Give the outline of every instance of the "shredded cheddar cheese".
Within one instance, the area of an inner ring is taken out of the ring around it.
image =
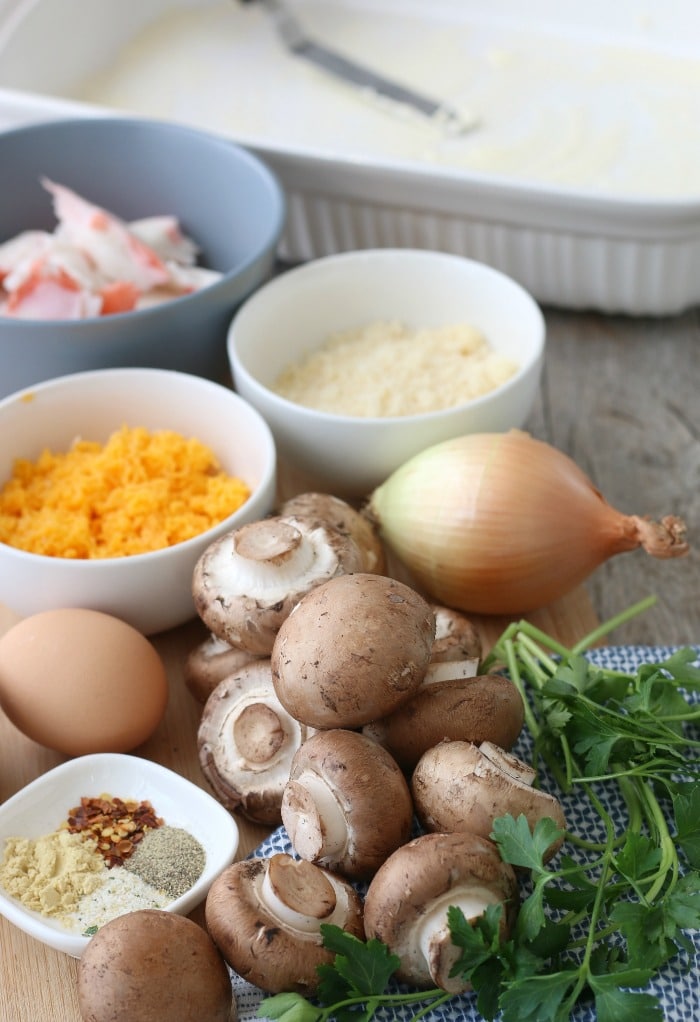
[[[0,490],[0,541],[22,550],[47,556],[77,559],[90,559],[129,556],[165,548],[199,535],[238,509],[250,497],[250,489],[243,480],[224,474],[211,450],[197,439],[187,439],[172,431],[149,432],[146,428],[123,426],[103,444],[79,438],[65,454],[44,450],[36,461],[16,459],[11,477]]]

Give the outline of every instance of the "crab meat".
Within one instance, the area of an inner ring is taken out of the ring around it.
[[[42,185],[52,196],[57,225],[54,231],[27,230],[0,245],[0,315],[26,319],[74,319],[113,314],[153,306],[211,285],[220,279],[221,273],[195,265],[198,250],[196,244],[183,233],[176,218],[170,215],[147,217],[128,223],[64,186],[43,177]]]

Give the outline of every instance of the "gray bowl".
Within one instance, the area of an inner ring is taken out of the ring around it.
[[[192,237],[201,249],[200,263],[223,273],[221,280],[201,290],[153,308],[75,321],[22,320],[0,316],[0,398],[39,381],[79,371],[110,367],[138,366],[177,370],[219,380],[227,376],[226,335],[231,316],[239,304],[270,275],[284,222],[285,200],[276,178],[257,157],[225,139],[180,125],[135,118],[90,117],[40,123],[0,133],[0,176],[5,200],[0,205],[0,242],[28,229],[54,230],[55,222],[51,199],[39,181],[43,175],[78,192],[82,196],[127,220],[160,214],[176,214],[184,232]]]

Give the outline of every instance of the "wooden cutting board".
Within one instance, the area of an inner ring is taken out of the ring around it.
[[[32,939],[0,917],[0,1018],[5,1022],[80,1022],[76,990],[77,961]],[[200,622],[194,621],[188,625],[152,638],[165,663],[170,687],[168,708],[164,720],[152,738],[135,752],[171,768],[208,790],[198,764],[196,734],[201,709],[183,683],[183,665],[189,651],[207,635]],[[0,800],[4,801],[42,773],[64,761],[65,757],[39,746],[22,735],[0,713]],[[587,634],[598,624],[586,591],[579,589],[562,600],[529,616],[543,630],[569,646]],[[239,856],[243,857],[255,848],[268,833],[267,829],[241,819]],[[501,618],[475,618],[486,650],[495,642],[508,622]],[[0,634],[4,634],[19,618],[0,604]],[[201,909],[192,915],[201,922]]]

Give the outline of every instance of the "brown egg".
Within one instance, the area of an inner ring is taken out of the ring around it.
[[[7,716],[20,731],[40,744],[70,756],[99,752],[129,752],[149,738],[163,717],[167,702],[167,678],[163,662],[153,645],[136,629],[111,615],[86,609],[61,609],[38,613],[18,622],[0,640],[0,704]]]

